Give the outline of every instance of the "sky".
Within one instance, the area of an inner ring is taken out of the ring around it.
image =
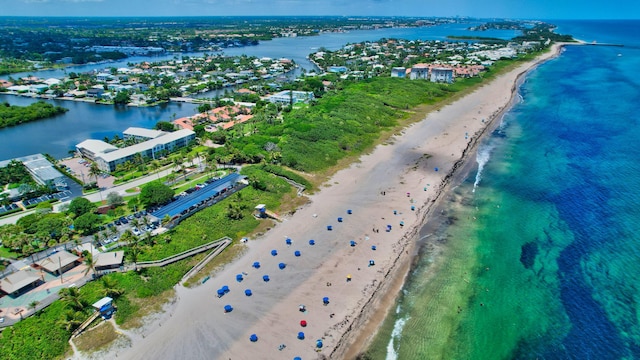
[[[369,16],[466,16],[486,18],[553,19],[640,19],[640,3],[636,0],[523,0],[0,0],[0,16],[174,16],[243,16],[308,15]]]

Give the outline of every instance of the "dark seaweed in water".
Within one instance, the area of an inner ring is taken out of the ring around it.
[[[529,242],[522,245],[521,250],[520,262],[522,263],[525,268],[530,269],[533,267],[538,251],[538,245],[534,242]]]

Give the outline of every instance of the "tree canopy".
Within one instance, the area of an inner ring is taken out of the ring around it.
[[[174,194],[174,192],[169,186],[165,185],[158,181],[154,181],[149,183],[142,187],[141,192],[139,196],[140,202],[146,207],[164,204],[171,200]]]
[[[39,101],[28,106],[18,106],[7,103],[0,104],[0,128],[17,125],[28,122],[54,116],[68,111],[68,109],[52,105],[43,101]]]
[[[95,207],[95,205],[85,198],[81,197],[77,197],[72,200],[69,206],[68,212],[75,214],[77,218],[78,217],[86,213],[93,211]]]

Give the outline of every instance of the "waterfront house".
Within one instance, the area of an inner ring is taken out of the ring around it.
[[[431,73],[430,80],[432,82],[440,82],[449,83],[453,82],[453,69],[449,68],[437,67],[435,67],[431,69]]]
[[[416,64],[412,67],[409,75],[411,80],[422,79],[427,79],[428,77],[429,69],[429,65],[427,64]]]
[[[406,74],[406,69],[403,67],[393,67],[391,71],[391,77],[405,78]]]

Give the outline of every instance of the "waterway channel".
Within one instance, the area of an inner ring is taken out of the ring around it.
[[[185,103],[172,103],[151,107],[118,107],[111,105],[99,105],[74,101],[46,100],[69,109],[67,113],[55,117],[0,130],[0,160],[38,153],[47,153],[57,158],[66,157],[76,144],[88,138],[100,139],[117,134],[121,135],[122,131],[131,126],[152,127],[158,122],[196,114],[197,105]],[[406,28],[394,28],[331,33],[325,33],[318,36],[278,38],[270,41],[263,41],[259,45],[240,48],[226,48],[223,53],[232,56],[245,54],[249,56],[293,59],[302,69],[313,70],[314,66],[306,57],[321,48],[336,50],[348,43],[378,40],[382,38],[394,38],[411,40],[424,39],[445,41],[448,35],[458,35],[493,37],[509,39],[517,35],[515,30],[490,30],[479,33],[466,30],[480,22],[447,24],[430,27]],[[112,63],[75,66],[62,70],[41,71],[11,75],[15,78],[30,75],[43,78],[64,77],[66,72],[83,72],[112,67],[123,67],[135,62],[167,60],[184,55],[201,57],[202,53],[190,53],[188,54],[172,54],[150,57],[135,57]],[[7,102],[12,105],[26,106],[37,99],[7,95],[0,95],[0,102]],[[211,92],[197,97],[214,97],[221,93]],[[299,70],[293,74],[300,74]]]

